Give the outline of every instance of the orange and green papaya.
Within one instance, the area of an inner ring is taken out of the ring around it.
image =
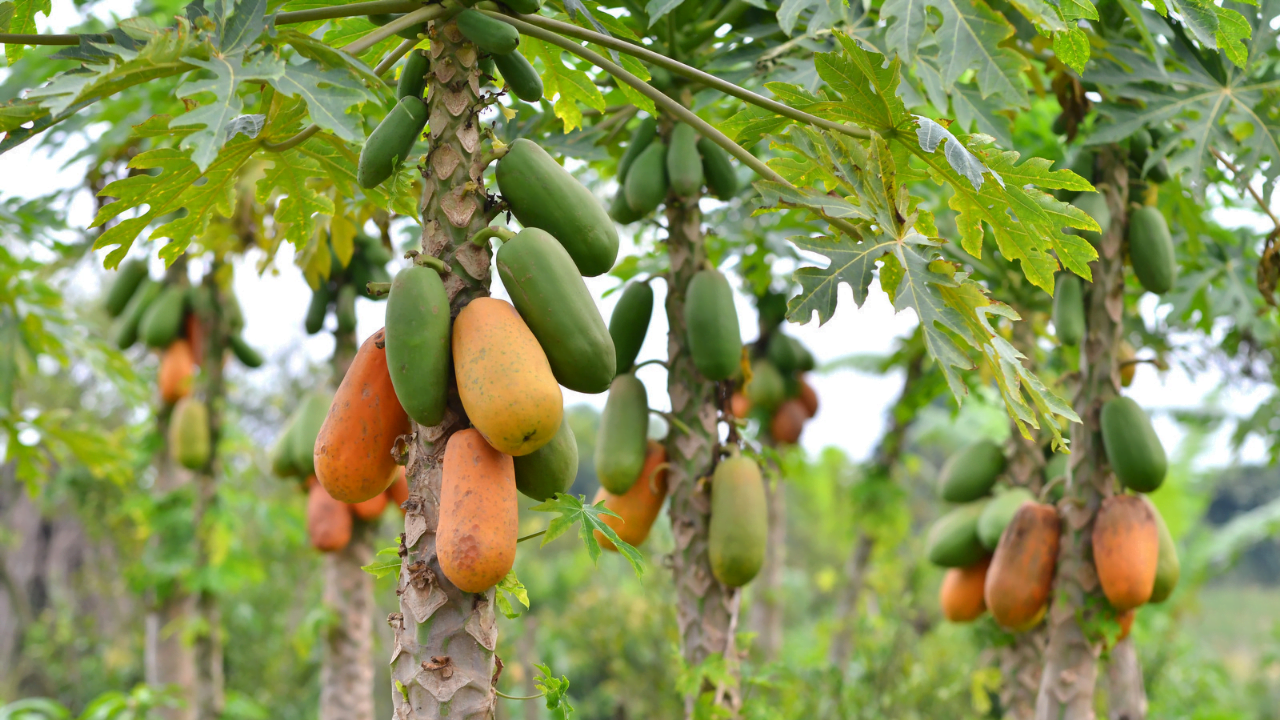
[[[1021,505],[1001,537],[987,573],[984,591],[985,602],[997,623],[1006,628],[1019,631],[1031,628],[1044,616],[1050,595],[1059,547],[1061,523],[1055,507],[1049,505],[1032,502]]]
[[[1117,495],[1104,500],[1096,516],[1091,539],[1094,562],[1099,583],[1109,603],[1118,611],[1123,612],[1147,603],[1153,594],[1159,561],[1159,532],[1152,507],[1139,496]]]
[[[727,587],[740,587],[751,581],[759,571],[763,563],[767,540],[768,526],[764,485],[758,465],[748,457],[735,456],[721,461],[713,474],[710,521],[708,531],[708,553],[713,576]]]
[[[189,395],[193,385],[196,362],[190,343],[180,338],[162,352],[158,377],[159,390],[162,401],[166,404],[172,404]]]
[[[168,437],[171,458],[183,467],[193,470],[203,469],[207,464],[211,455],[211,446],[209,416],[206,406],[201,402],[193,398],[183,398],[175,406],[171,416]]]
[[[593,503],[604,501],[606,508],[620,517],[601,516],[601,520],[616,532],[620,540],[636,547],[640,546],[647,538],[664,502],[667,493],[666,458],[665,448],[659,443],[649,440],[644,464],[639,477],[627,492],[621,495],[614,495],[602,487],[598,491]],[[616,552],[618,548],[597,529],[593,534],[603,548]]]
[[[986,549],[994,551],[998,544],[1001,536],[1017,511],[1025,503],[1035,501],[1035,496],[1027,488],[1015,487],[997,495],[989,501],[979,518],[977,528],[979,540]]]
[[[946,573],[939,592],[939,601],[944,617],[949,621],[955,623],[966,623],[977,619],[987,610],[983,591],[990,562],[990,558],[984,558],[976,564],[961,568],[950,568]]]
[[[313,548],[322,552],[337,552],[343,550],[350,542],[353,525],[353,520],[348,505],[331,497],[319,482],[312,483],[308,491],[307,516],[307,528],[309,540]]]

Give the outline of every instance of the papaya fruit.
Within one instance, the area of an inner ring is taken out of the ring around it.
[[[1152,492],[1160,487],[1167,473],[1167,456],[1146,414],[1136,402],[1126,397],[1116,397],[1104,404],[1101,414],[1101,426],[1104,448],[1113,471],[1123,486],[1139,492]]]
[[[630,206],[626,198],[624,190],[620,187],[613,200],[608,211],[610,217],[619,224],[627,225],[637,221],[643,218],[643,214],[634,211]]]
[[[430,68],[430,61],[424,51],[415,49],[408,53],[397,84],[397,99],[412,97],[421,99],[426,85],[426,75]]]
[[[622,187],[631,166],[639,156],[653,141],[657,136],[657,127],[656,120],[651,117],[644,117],[637,125],[633,131],[623,155],[618,162],[617,177],[620,188]],[[619,195],[626,196],[620,190]]]
[[[624,290],[611,315],[608,328],[615,350],[615,368],[618,373],[630,372],[641,349],[653,314],[654,300],[653,290],[648,283],[638,282],[630,282]]]
[[[997,495],[989,502],[979,518],[977,528],[979,540],[986,549],[994,551],[1002,534],[1022,504],[1035,501],[1035,496],[1027,488],[1015,487]]]
[[[355,237],[355,253],[370,266],[383,266],[395,259],[395,255],[381,239],[358,233]]]
[[[243,313],[241,306],[233,292],[227,292],[223,298],[222,313],[224,319],[231,334],[239,334],[243,331],[245,324]]]
[[[695,274],[687,287],[684,311],[686,337],[691,356],[698,371],[708,380],[719,381],[732,377],[739,368],[742,346],[738,320],[732,289],[724,275],[715,269],[705,269]]]
[[[633,374],[617,375],[612,384],[599,423],[594,455],[595,470],[602,487],[615,495],[624,495],[638,479],[645,460],[649,410],[646,388]]]
[[[1003,450],[997,443],[987,439],[983,439],[971,443],[949,458],[944,464],[939,477],[939,485],[940,497],[947,502],[960,503],[972,501],[989,494],[996,480],[1006,467],[1006,461]]]
[[[1147,503],[1156,523],[1158,534],[1158,559],[1156,575],[1150,600],[1151,603],[1162,603],[1172,594],[1180,578],[1180,562],[1175,542],[1162,515],[1146,496],[1141,497]]]
[[[496,66],[493,56],[484,56],[479,61],[479,68],[482,74],[490,78],[494,78],[496,74]]]
[[[384,492],[391,504],[400,509],[402,515],[406,514],[406,510],[402,507],[409,497],[409,490],[405,474],[405,466],[397,466],[392,484]]]
[[[357,294],[357,287],[348,283],[339,287],[335,303],[335,314],[337,322],[337,333],[355,333],[356,323],[356,315],[355,302]]]
[[[351,539],[353,523],[352,516],[347,505],[330,496],[320,482],[310,484],[308,493],[307,514],[307,528],[309,540],[312,547],[321,552],[337,552],[345,549]]]
[[[1074,346],[1079,344],[1083,338],[1085,329],[1085,312],[1080,278],[1069,272],[1063,272],[1058,275],[1055,289],[1052,315],[1057,337],[1062,344]]]
[[[396,397],[388,370],[384,346],[385,331],[381,328],[362,343],[335,395],[314,443],[313,459],[317,479],[335,499],[349,503],[360,502],[386,490],[393,480],[397,466],[392,454],[397,438],[412,432],[412,423]]]
[[[784,380],[781,374],[768,359],[761,358],[752,362],[752,375],[750,381],[745,384],[744,391],[752,408],[759,408],[770,414],[779,407],[786,398]]]
[[[264,360],[263,356],[254,348],[239,334],[233,334],[227,337],[230,348],[237,359],[244,365],[249,368],[258,368],[263,364]]]
[[[978,619],[986,610],[984,590],[990,559],[986,557],[973,565],[961,568],[951,568],[947,570],[939,591],[939,601],[944,617],[949,621],[955,623],[966,623]]]
[[[202,366],[205,359],[205,346],[206,334],[200,315],[195,312],[188,312],[184,321],[184,330],[182,337],[189,343],[193,360],[197,366]]]
[[[324,322],[332,296],[330,288],[326,281],[322,281],[320,285],[314,290],[305,316],[304,325],[307,334],[312,335],[317,333],[323,328]]]
[[[428,112],[426,104],[419,98],[410,96],[402,98],[371,133],[360,152],[357,169],[357,182],[364,189],[374,188],[393,175],[397,167],[407,159],[414,145],[426,124]]]
[[[172,404],[191,394],[195,370],[195,361],[190,344],[186,340],[178,339],[162,352],[158,376],[158,381],[161,399],[166,404]]]
[[[735,418],[745,419],[748,415],[751,409],[751,404],[749,399],[743,392],[734,392],[731,397],[730,402],[730,412]]]
[[[1157,207],[1145,206],[1130,214],[1128,232],[1129,254],[1133,269],[1143,287],[1154,294],[1161,295],[1173,290],[1178,271],[1172,239],[1165,219]]]
[[[799,439],[808,416],[806,407],[802,401],[796,398],[785,400],[775,411],[770,424],[770,434],[775,441],[786,444],[795,444]]]
[[[985,583],[984,596],[987,605],[997,623],[1008,629],[1023,629],[1035,625],[1043,616],[1050,596],[1058,553],[1060,536],[1060,520],[1055,507],[1031,501],[1020,506],[1002,535],[992,558]]]
[[[637,157],[628,170],[622,189],[629,207],[640,217],[648,216],[652,212],[662,203],[668,193],[668,182],[666,166],[666,145],[659,139],[654,139]]]
[[[1149,601],[1152,595],[1157,573],[1159,549],[1159,533],[1151,507],[1138,496],[1118,495],[1104,499],[1096,517],[1091,537],[1094,563],[1102,590],[1112,607],[1121,612],[1137,607]]]
[[[496,174],[499,189],[511,211],[523,226],[537,228],[547,232],[564,246],[583,276],[594,277],[610,271],[617,257],[619,240],[617,230],[605,209],[590,191],[533,141],[521,137],[510,145],[507,153],[498,163]]]
[[[666,165],[668,181],[671,188],[681,198],[694,198],[701,188],[704,180],[702,164],[697,148],[698,134],[692,127],[684,123],[676,123],[670,133],[666,156]]]
[[[116,272],[116,276],[107,292],[105,304],[106,311],[111,318],[115,318],[121,315],[144,280],[148,279],[148,271],[147,264],[143,261],[136,259],[121,263]]]
[[[1148,157],[1152,144],[1152,137],[1149,131],[1144,128],[1139,128],[1130,135],[1128,142],[1129,158],[1137,169],[1141,171]]]
[[[269,459],[273,474],[281,478],[304,477],[301,471],[294,462],[293,455],[293,439],[294,429],[297,423],[296,414],[288,419],[284,427],[278,436],[269,454]]]
[[[758,465],[749,458],[737,456],[720,461],[713,475],[710,519],[708,531],[708,553],[713,576],[727,587],[740,587],[751,581],[762,567],[767,543],[767,516],[764,484]]]
[[[767,350],[767,356],[771,363],[784,375],[789,375],[798,371],[801,359],[799,343],[792,338],[778,331],[769,340]]]
[[[1125,340],[1121,340],[1116,347],[1116,359],[1122,387],[1129,387],[1133,382],[1136,372],[1137,364],[1132,362],[1136,357],[1136,351],[1132,345]]]
[[[172,412],[168,434],[169,449],[171,458],[183,467],[193,470],[203,469],[207,464],[211,455],[211,445],[209,416],[206,406],[198,400],[189,397],[179,400]]]
[[[1075,199],[1072,204],[1095,220],[1101,229],[1101,233],[1089,230],[1074,230],[1078,235],[1084,238],[1096,248],[1101,242],[1102,234],[1105,233],[1111,222],[1111,212],[1105,196],[1101,193],[1094,192],[1083,194]]]
[[[357,503],[349,504],[348,507],[353,516],[358,519],[365,521],[372,521],[377,519],[385,509],[388,503],[388,498],[385,491],[367,500]]]
[[[117,346],[120,350],[126,350],[137,342],[141,320],[156,298],[163,291],[163,285],[150,279],[146,279],[135,292],[117,321],[114,331],[114,339]]]
[[[427,267],[412,266],[401,270],[392,282],[385,313],[385,350],[390,378],[401,406],[415,422],[428,427],[438,425],[443,419],[447,400],[451,353],[450,304],[440,276],[435,270]]]
[[[926,550],[928,559],[935,565],[946,568],[970,566],[979,561],[988,554],[977,536],[977,526],[978,520],[987,503],[984,499],[954,508],[934,522],[929,531],[926,540]]]
[[[565,387],[580,392],[593,394],[605,391],[615,376],[616,353],[610,333],[582,277],[566,249],[545,231],[535,228],[525,228],[498,249],[496,260],[498,272],[513,304],[543,349],[556,380]]]
[[[559,430],[551,441],[531,453],[514,458],[515,481],[517,490],[529,498],[541,502],[551,499],[558,493],[566,493],[576,477],[579,462],[577,441],[570,425],[568,415],[564,415]]]
[[[563,397],[543,350],[516,310],[507,302],[491,298],[477,298],[462,309],[453,325],[452,347],[455,376],[462,404],[474,427],[499,451],[516,456],[528,454],[551,441],[559,430],[563,414]]]
[[[541,0],[504,0],[504,4],[512,10],[521,14],[530,14],[537,13],[541,7]]]
[[[819,401],[816,392],[812,386],[808,384],[806,379],[802,375],[797,378],[798,388],[798,399],[804,404],[808,418],[813,418],[816,414],[819,408]]]
[[[1162,158],[1149,168],[1146,173],[1146,178],[1150,183],[1160,184],[1168,181],[1170,176],[1167,159]]]
[[[332,396],[326,392],[314,391],[307,394],[297,408],[294,415],[295,421],[290,437],[290,452],[293,464],[298,468],[301,475],[308,476],[316,473],[313,456],[316,440],[328,414],[332,403]]]
[[[177,286],[167,286],[150,304],[143,316],[139,328],[139,333],[147,347],[159,349],[166,348],[176,340],[182,331],[187,304],[187,295],[183,287]]]
[[[495,55],[492,59],[497,69],[501,74],[507,85],[518,98],[527,102],[534,103],[542,99],[544,94],[544,86],[541,78],[528,60],[518,50],[505,55]]]
[[[520,44],[519,33],[513,26],[473,9],[466,9],[456,16],[455,21],[459,31],[482,51],[498,56],[505,55],[514,52]]]
[[[701,155],[702,169],[708,191],[715,198],[726,201],[736,195],[739,187],[739,183],[736,171],[727,152],[713,141],[707,138],[700,137],[697,142],[697,149]]]
[[[655,521],[661,510],[667,493],[666,452],[663,445],[654,441],[648,441],[645,459],[641,472],[635,483],[622,495],[614,495],[601,486],[592,503],[604,502],[606,508],[620,517],[602,516],[603,522],[615,531],[621,540],[635,547],[640,546],[647,538]],[[594,533],[597,542],[604,548],[617,553],[617,547],[597,529]]]
[[[495,449],[474,429],[466,429],[455,433],[449,438],[444,455],[436,549],[441,568],[448,579],[464,592],[480,593],[497,584],[511,570],[515,558],[518,533],[518,507],[513,458]]]

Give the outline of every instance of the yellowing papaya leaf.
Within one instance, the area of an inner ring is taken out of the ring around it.
[[[605,99],[589,76],[581,70],[562,61],[563,52],[559,48],[530,37],[523,37],[521,42],[527,53],[540,59],[543,69],[544,96],[549,99],[555,97],[554,108],[555,115],[562,120],[566,134],[576,128],[582,128],[582,111],[578,104],[580,102],[595,110],[604,111]]]

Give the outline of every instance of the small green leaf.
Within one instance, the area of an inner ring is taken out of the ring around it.
[[[643,557],[636,548],[621,540],[613,529],[601,519],[601,515],[620,517],[604,507],[603,501],[593,505],[585,503],[585,496],[573,496],[558,492],[552,499],[530,508],[534,511],[559,513],[560,517],[554,519],[549,523],[541,545],[545,545],[562,535],[575,525],[579,525],[579,534],[593,562],[597,561],[602,551],[594,535],[594,531],[598,531],[608,539],[630,563],[637,576],[642,576],[644,571]]]
[[[1090,55],[1090,48],[1086,33],[1080,27],[1074,27],[1069,30],[1055,33],[1053,37],[1053,48],[1057,57],[1078,73],[1082,73]]]
[[[501,591],[495,594],[498,608],[509,620],[520,616],[521,612],[513,608],[511,597],[521,603],[527,610],[530,606],[526,588],[518,579],[513,568],[498,584],[496,590]]]
[[[391,573],[395,573],[398,578],[402,562],[396,546],[390,546],[381,549],[377,552],[373,562],[360,568],[379,579]]]
[[[544,696],[546,703],[546,708],[551,711],[552,720],[569,720],[575,709],[569,704],[568,691],[570,683],[566,676],[554,677],[548,664],[537,664],[535,666],[542,676],[535,678],[535,687]]]

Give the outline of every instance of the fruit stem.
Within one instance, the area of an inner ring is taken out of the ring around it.
[[[382,60],[374,69],[374,74],[380,77],[392,68],[396,63],[400,59],[415,47],[418,41],[413,39],[406,39]]]
[[[495,688],[494,693],[499,696],[507,699],[516,700],[530,700],[539,699],[545,696],[540,694],[527,696],[514,696],[503,693]]]
[[[495,147],[491,152],[483,154],[481,160],[483,166],[486,166],[494,161],[502,159],[509,151],[509,146]]]
[[[635,364],[632,369],[632,373],[640,368],[647,365],[658,365],[669,369],[669,363],[661,359],[651,359]]]
[[[544,535],[546,532],[545,528],[544,530],[533,533],[529,535],[524,536],[517,539],[517,543],[523,542],[526,540],[532,539]]]
[[[469,241],[473,244],[482,247],[486,246],[492,238],[498,238],[504,243],[510,240],[516,233],[507,228],[501,227],[489,226],[474,234]]]
[[[365,285],[371,296],[380,297],[389,294],[391,284],[386,282],[370,282]]]
[[[442,259],[423,253],[415,253],[413,259],[415,265],[424,267],[428,267],[440,274],[445,274],[451,271],[448,265]]]
[[[648,413],[660,416],[673,426],[679,429],[688,436],[693,434],[689,426],[679,419],[674,414],[650,408]]]

